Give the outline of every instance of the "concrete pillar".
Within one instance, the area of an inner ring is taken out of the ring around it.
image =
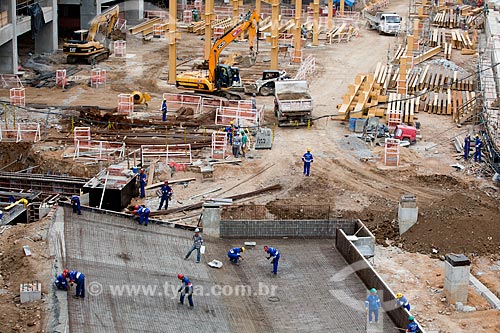
[[[203,204],[202,220],[201,218],[203,229],[203,233],[206,235],[216,237],[220,237],[220,217],[221,219],[220,205],[208,203]]]
[[[446,297],[449,304],[454,304],[458,302],[465,304],[467,303],[470,268],[470,261],[464,254],[447,254],[445,262],[444,292],[444,297]]]
[[[142,0],[131,0],[123,2],[119,5],[123,7],[123,11],[128,24],[129,23],[132,24],[136,24],[143,20],[144,16],[144,1]]]
[[[16,11],[16,0],[10,0],[7,4],[7,8],[9,19],[10,25],[8,25],[2,29],[2,33],[8,34],[5,39],[10,38],[12,39],[0,46],[0,72],[7,74],[17,74],[18,62],[17,39]]]
[[[80,11],[80,28],[83,29],[88,29],[90,21],[99,13],[101,12],[100,1],[95,1],[83,0],[82,2],[81,0]]]
[[[416,197],[412,195],[403,195],[400,200],[398,210],[398,222],[400,235],[407,231],[409,229],[417,222],[418,216],[418,208],[416,202]]]
[[[42,29],[39,32],[35,39],[35,53],[52,52],[57,50],[58,46],[58,41],[57,8],[57,2],[55,8],[54,6],[53,15],[54,15],[53,20],[43,25]]]

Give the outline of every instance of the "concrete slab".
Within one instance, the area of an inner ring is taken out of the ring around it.
[[[341,281],[330,281],[337,271],[345,267],[345,262],[335,249],[332,240],[284,240],[266,241],[267,245],[276,245],[282,253],[278,276],[271,274],[272,267],[267,259],[259,241],[256,248],[245,252],[246,259],[241,266],[234,266],[228,262],[226,254],[229,248],[242,245],[245,240],[234,240],[206,239],[206,253],[202,258],[202,263],[196,265],[194,255],[187,261],[182,259],[191,246],[191,232],[156,225],[138,226],[129,219],[116,216],[86,212],[79,216],[65,208],[65,234],[68,268],[81,271],[86,274],[87,297],[83,300],[69,298],[70,330],[74,332],[166,332],[170,331],[187,332],[197,331],[212,332],[277,332],[300,331],[335,332],[366,332],[366,323],[363,303],[366,296],[366,289],[354,274]],[[191,279],[195,287],[194,309],[177,304],[178,273],[183,273]],[[205,263],[213,259],[220,259],[225,265],[220,269],[209,268]],[[384,332],[397,332],[388,318],[384,315]]]

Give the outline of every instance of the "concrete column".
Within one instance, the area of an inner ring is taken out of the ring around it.
[[[96,3],[96,1],[83,0],[81,1],[80,10],[80,28],[83,29],[88,29],[90,21],[99,13],[101,12],[100,3],[100,2]]]
[[[412,195],[403,195],[400,200],[398,210],[398,222],[400,235],[407,231],[409,229],[417,222],[418,216],[418,208],[416,202],[416,197]]]
[[[444,294],[450,304],[454,304],[458,302],[465,304],[467,303],[470,268],[470,261],[464,254],[447,254],[445,264],[444,290]]]
[[[52,52],[58,50],[58,11],[57,0],[51,0],[52,14],[52,21],[46,23],[39,32],[35,40],[35,53]]]
[[[126,23],[130,22],[130,24],[136,24],[143,20],[144,16],[144,1],[142,0],[130,0],[124,2],[119,6],[123,6],[126,21],[128,22]]]
[[[8,74],[17,74],[18,62],[17,37],[16,10],[16,0],[12,0],[8,2],[8,9],[7,9],[9,17],[10,25],[10,29],[8,29],[9,25],[8,25],[2,29],[2,33],[8,34],[7,38],[11,38],[11,40],[4,44],[0,46],[0,72]]]
[[[203,233],[206,235],[216,237],[220,237],[220,221],[221,215],[220,210],[220,206],[216,204],[205,203],[203,205],[202,220],[201,218],[203,229]]]

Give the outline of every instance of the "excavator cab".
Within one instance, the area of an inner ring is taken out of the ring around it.
[[[230,67],[229,65],[220,64],[216,66],[215,75],[216,89],[220,90],[221,89],[225,89],[230,88],[234,86],[240,86],[241,82],[239,74],[239,69]]]
[[[78,31],[74,31],[71,38],[68,42],[71,43],[86,43],[89,32],[88,30],[76,30]]]

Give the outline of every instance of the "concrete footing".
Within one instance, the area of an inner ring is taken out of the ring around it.
[[[216,204],[205,203],[203,206],[202,220],[203,232],[206,235],[216,237],[220,237],[220,221],[221,217],[220,206]]]
[[[416,197],[412,195],[403,195],[400,200],[399,204],[398,213],[398,219],[399,231],[400,235],[404,233],[409,229],[417,222],[418,216],[418,209],[416,201]]]
[[[445,262],[444,292],[444,294],[450,304],[454,304],[458,302],[465,304],[467,303],[470,271],[470,261],[464,254],[447,254]]]
[[[20,302],[23,303],[39,300],[41,300],[41,283],[37,282],[32,282],[30,283],[24,283],[20,285]]]

